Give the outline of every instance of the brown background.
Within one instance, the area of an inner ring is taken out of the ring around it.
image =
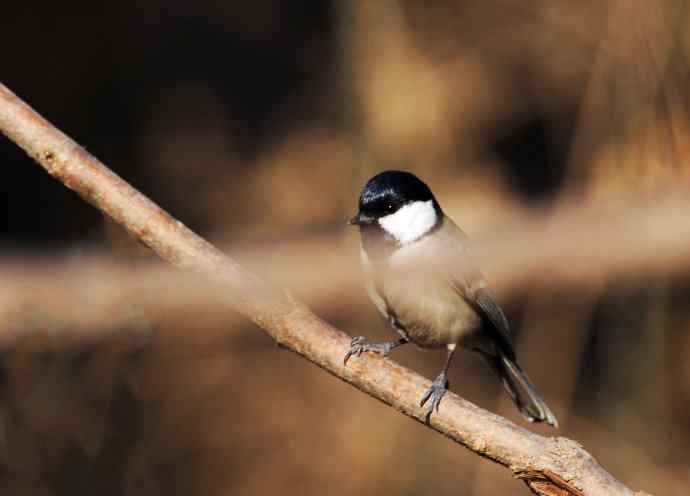
[[[192,228],[221,242],[232,255],[255,246],[278,260],[288,245],[313,249],[308,240],[326,238],[326,250],[357,255],[357,236],[342,227],[355,208],[358,191],[369,175],[386,168],[405,168],[423,176],[448,212],[473,236],[489,238],[526,214],[553,209],[563,199],[621,210],[658,198],[669,186],[685,185],[689,174],[689,11],[684,1],[538,1],[314,1],[190,2],[149,0],[145,2],[4,2],[0,19],[1,81],[129,181]],[[216,314],[145,314],[120,335],[84,345],[41,331],[0,350],[0,493],[36,495],[125,494],[526,494],[528,490],[505,471],[461,449],[276,346],[253,327]],[[580,441],[604,466],[630,486],[658,494],[687,494],[690,447],[690,297],[687,280],[678,277],[610,282],[588,293],[538,290],[508,296],[503,302],[517,336],[518,355],[561,421],[559,434]],[[46,175],[4,138],[0,142],[4,214],[0,222],[1,249],[8,254],[75,257],[83,247],[97,247],[129,260],[147,256],[87,204]],[[451,369],[452,389],[471,401],[525,425],[514,408],[476,358],[462,354]],[[318,313],[349,332],[383,337],[390,334],[362,292],[330,302],[312,302]],[[411,348],[396,353],[396,359],[432,378],[443,357]],[[247,258],[246,263],[269,279],[265,264]],[[554,433],[543,426],[527,426],[549,436]]]

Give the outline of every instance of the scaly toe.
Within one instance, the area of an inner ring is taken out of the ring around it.
[[[364,336],[358,336],[351,339],[350,347],[348,351],[344,357],[343,364],[346,365],[349,359],[354,355],[359,356],[365,349],[365,344],[366,340]]]
[[[420,403],[420,407],[422,407],[430,400],[429,406],[426,413],[426,420],[429,421],[434,410],[439,411],[440,404],[443,397],[446,393],[449,385],[447,379],[443,374],[442,376],[437,377],[421,399]]]

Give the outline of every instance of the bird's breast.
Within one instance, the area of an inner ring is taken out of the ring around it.
[[[477,337],[481,324],[481,318],[474,309],[448,282],[429,275],[415,276],[409,273],[386,278],[382,286],[383,297],[390,312],[394,314],[398,322],[405,328],[410,339],[421,347],[442,347],[451,343],[457,343],[463,346],[470,346]]]

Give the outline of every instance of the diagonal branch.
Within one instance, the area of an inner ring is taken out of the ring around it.
[[[170,264],[221,280],[228,291],[221,297],[233,308],[254,322],[279,343],[306,358],[334,375],[418,421],[424,422],[424,410],[418,407],[417,401],[429,385],[429,381],[389,359],[364,355],[343,366],[343,357],[349,346],[349,337],[343,332],[326,323],[289,295],[270,288],[149,200],[35,112],[0,83],[0,130],[22,148],[54,177],[115,220]],[[438,415],[433,416],[430,427],[478,454],[507,467],[526,482],[536,494],[585,495],[589,496],[632,495],[632,491],[610,475],[579,444],[564,438],[547,438],[533,433],[482,409],[449,392]]]

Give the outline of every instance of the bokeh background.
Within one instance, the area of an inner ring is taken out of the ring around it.
[[[344,229],[364,180],[386,167],[410,169],[429,183],[448,213],[475,238],[493,237],[533,212],[547,213],[565,201],[621,211],[657,200],[668,189],[686,185],[690,175],[690,68],[689,5],[681,0],[581,0],[298,1],[256,0],[249,2],[126,0],[115,2],[4,2],[0,19],[1,81],[130,182],[193,229],[213,239],[267,279],[294,255],[308,253],[312,267],[324,259],[313,248],[357,258],[357,234]],[[455,445],[280,348],[250,324],[221,312],[144,312],[127,303],[133,324],[89,343],[67,338],[69,331],[43,319],[0,350],[0,493],[21,495],[261,494],[528,494],[528,490],[505,471]],[[578,440],[613,474],[634,488],[665,495],[687,494],[690,481],[690,295],[686,277],[669,276],[606,281],[587,291],[534,289],[501,296],[515,332],[520,360],[560,419],[560,435]],[[11,258],[36,256],[78,260],[84,250],[96,249],[120,260],[146,260],[150,255],[78,197],[48,176],[13,144],[1,138],[0,159],[3,168],[0,249]],[[495,380],[473,355],[463,354],[453,365],[450,384],[464,398],[525,425]],[[308,302],[324,318],[352,334],[391,335],[361,291]],[[394,358],[432,378],[442,362],[442,354],[408,348]],[[266,260],[240,256],[258,250]],[[526,426],[549,436],[548,427]]]

